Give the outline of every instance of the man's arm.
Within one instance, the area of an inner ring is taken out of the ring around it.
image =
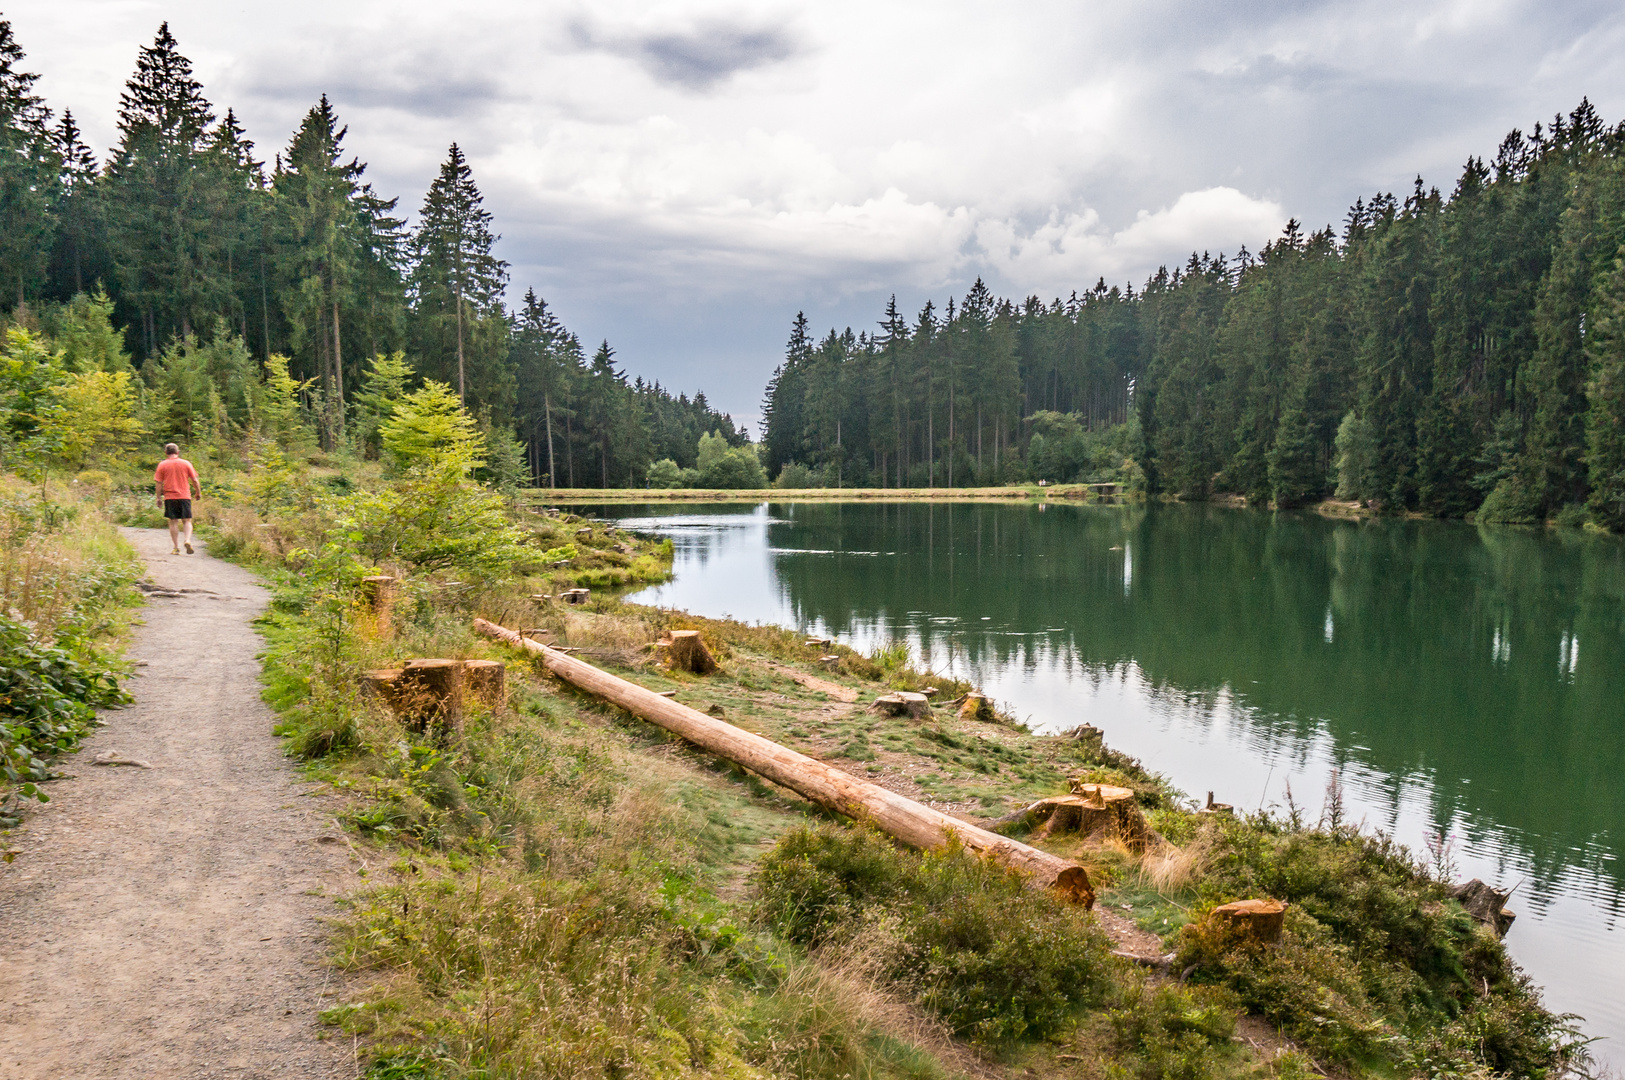
[[[155,495],[158,506],[162,507],[164,500],[164,484],[161,478],[155,478]]]
[[[193,501],[201,501],[201,481],[194,467],[190,472],[189,483],[196,488],[196,497]]]

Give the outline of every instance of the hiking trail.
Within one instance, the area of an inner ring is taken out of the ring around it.
[[[127,685],[136,703],[103,715],[104,726],[57,766],[72,777],[46,786],[52,802],[31,811],[10,841],[17,860],[0,868],[0,1080],[245,1077],[320,1079],[356,1076],[352,1040],[320,1025],[316,1014],[340,1002],[340,975],[325,964],[332,899],[355,885],[353,855],[326,802],[325,786],[302,781],[272,734],[275,715],[261,699],[257,655],[263,644],[250,625],[269,597],[248,571],[205,554],[172,556],[165,530],[123,529],[148,565],[148,579],[161,593],[150,598],[127,655],[141,665]],[[96,766],[97,757],[113,757],[124,764]]]

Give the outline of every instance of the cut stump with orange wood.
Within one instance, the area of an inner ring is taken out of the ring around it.
[[[1270,944],[1279,940],[1284,926],[1284,913],[1287,906],[1285,902],[1272,899],[1247,899],[1218,906],[1213,909],[1208,917],[1219,923],[1226,923],[1246,937],[1260,944]]]
[[[488,710],[497,710],[504,706],[507,700],[507,690],[505,676],[505,665],[499,661],[477,659],[464,661],[465,694],[470,702]]]
[[[1044,799],[1028,808],[1027,813],[1042,823],[1034,835],[1039,838],[1057,834],[1071,834],[1104,840],[1119,840],[1134,851],[1144,850],[1148,836],[1148,828],[1130,789],[1101,784],[1073,782],[1074,794]]]
[[[402,668],[367,671],[362,678],[363,684],[396,715],[419,731],[432,725],[460,727],[469,706],[497,709],[506,703],[505,666],[500,661],[442,659],[411,659]]]
[[[714,673],[719,667],[706,647],[699,631],[695,630],[672,630],[666,632],[657,644],[657,648],[664,650],[669,668],[703,676]]]
[[[366,638],[387,639],[393,635],[393,609],[400,585],[399,579],[386,575],[374,575],[362,578],[359,588],[361,607],[358,619],[358,628]]]

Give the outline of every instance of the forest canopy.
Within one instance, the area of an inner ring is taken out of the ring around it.
[[[118,143],[99,161],[68,110],[57,117],[39,95],[9,21],[0,23],[0,303],[11,327],[46,336],[71,372],[108,374],[82,383],[80,394],[135,402],[156,438],[229,433],[275,401],[297,402],[321,447],[379,455],[380,402],[433,382],[447,386],[479,421],[492,460],[530,482],[589,488],[688,485],[964,486],[1044,481],[1105,482],[1194,500],[1226,493],[1285,508],[1333,496],[1383,509],[1508,521],[1565,520],[1625,529],[1625,124],[1608,127],[1589,104],[1506,137],[1491,159],[1470,158],[1448,196],[1418,180],[1403,198],[1383,193],[1355,202],[1339,230],[1308,231],[1295,220],[1256,253],[1198,254],[1136,286],[1096,286],[1061,299],[999,299],[984,282],[908,317],[892,299],[874,329],[814,332],[801,314],[764,399],[760,446],[706,399],[626,376],[607,340],[590,353],[533,289],[510,306],[510,272],[466,154],[454,142],[410,226],[396,199],[374,190],[331,101],[321,96],[268,164],[231,111],[212,104],[166,23],[139,56],[118,105]]]
[[[606,341],[591,358],[533,290],[512,310],[505,304],[509,267],[494,253],[498,237],[463,149],[453,143],[410,229],[393,198],[377,193],[366,179],[367,165],[343,149],[348,130],[325,95],[315,102],[269,167],[230,109],[219,115],[166,23],[139,56],[119,102],[117,145],[99,162],[69,110],[57,117],[41,98],[10,23],[0,18],[0,304],[16,328],[45,333],[73,367],[138,373],[158,440],[201,436],[199,412],[224,434],[245,428],[270,380],[289,379],[323,449],[351,446],[376,454],[378,417],[363,382],[382,360],[400,386],[433,380],[451,387],[501,447],[523,446],[517,455],[529,479],[584,486],[643,486],[648,464],[666,458],[695,469],[701,436],[717,431],[734,447],[747,443],[746,432],[705,400],[625,376]]]
[[[830,333],[816,341],[800,315],[764,400],[764,451],[770,471],[844,483],[906,486],[992,484],[1021,480],[1111,481],[1197,500],[1225,492],[1287,508],[1333,495],[1387,509],[1508,521],[1590,519],[1611,529],[1625,528],[1625,125],[1608,127],[1584,100],[1572,113],[1507,136],[1491,160],[1469,159],[1448,198],[1419,179],[1404,198],[1384,193],[1355,202],[1341,228],[1307,232],[1296,220],[1257,253],[1193,254],[1183,266],[1159,269],[1138,289],[1105,285],[1048,302],[1000,300],[979,280],[964,297],[906,318],[892,299],[874,331]]]

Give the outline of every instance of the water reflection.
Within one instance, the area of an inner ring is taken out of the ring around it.
[[[1431,522],[1330,520],[1198,506],[1106,507],[958,504],[786,504],[748,508],[615,508],[614,515],[676,538],[677,579],[639,598],[666,606],[797,625],[865,647],[902,638],[937,669],[971,676],[1042,731],[1088,721],[1188,790],[1249,807],[1293,799],[1317,812],[1326,778],[1337,769],[1353,812],[1419,850],[1432,831],[1450,839],[1463,872],[1520,885],[1514,907],[1522,914],[1508,941],[1558,1009],[1585,1013],[1594,1032],[1625,1042],[1625,1010],[1617,990],[1625,953],[1616,925],[1625,879],[1618,860],[1625,804],[1625,546],[1609,538]]]

